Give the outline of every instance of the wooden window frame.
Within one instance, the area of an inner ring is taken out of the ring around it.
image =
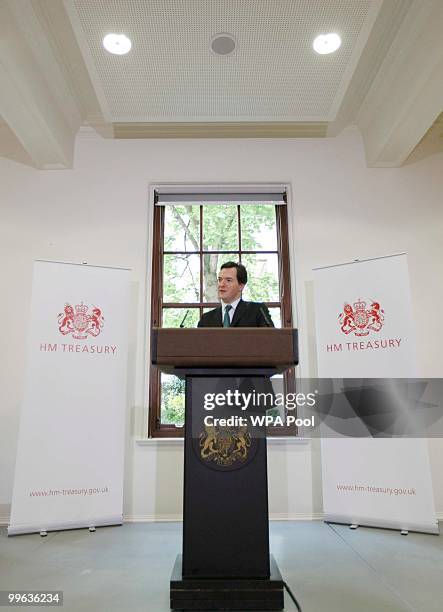
[[[293,327],[291,292],[289,242],[287,205],[276,205],[277,251],[267,251],[241,250],[241,227],[240,202],[237,206],[238,215],[239,243],[240,249],[225,251],[203,250],[203,232],[202,213],[204,203],[196,202],[200,207],[200,251],[186,252],[186,254],[200,254],[200,297],[203,297],[203,254],[227,254],[238,253],[241,261],[241,254],[270,253],[278,253],[280,302],[264,302],[271,307],[281,307],[281,327]],[[177,251],[171,252],[163,250],[164,234],[165,205],[154,205],[153,234],[152,280],[151,289],[151,328],[160,326],[162,321],[162,311],[164,307],[175,308],[199,308],[201,317],[204,308],[216,308],[220,303],[195,302],[191,303],[163,303],[163,254],[181,254]],[[156,366],[149,364],[149,396],[148,435],[152,438],[184,438],[184,428],[161,423],[160,372]],[[293,367],[284,376],[284,391],[289,392],[295,390],[295,371]],[[289,432],[287,428],[272,427],[272,437],[287,436]],[[294,427],[290,432],[295,436],[297,431]]]

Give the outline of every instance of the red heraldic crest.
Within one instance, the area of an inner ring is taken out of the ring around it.
[[[341,331],[346,334],[352,333],[356,336],[367,336],[371,330],[375,332],[379,332],[383,326],[384,316],[384,311],[376,301],[372,301],[368,309],[367,302],[359,298],[352,306],[348,303],[344,304],[343,312],[338,315],[340,327]]]
[[[59,330],[62,335],[72,334],[72,337],[76,339],[85,339],[89,336],[95,337],[99,335],[104,324],[104,318],[101,309],[94,306],[89,312],[89,307],[82,302],[76,305],[75,310],[71,304],[66,303],[63,312],[58,314],[58,324]]]

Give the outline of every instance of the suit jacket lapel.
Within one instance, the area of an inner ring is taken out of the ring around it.
[[[235,310],[233,318],[231,323],[231,327],[234,326],[238,325],[240,321],[243,314],[247,307],[246,303],[242,300],[241,299]]]
[[[214,311],[213,314],[214,318],[214,322],[217,326],[222,327],[223,327],[222,316],[222,309],[221,307],[217,307]]]

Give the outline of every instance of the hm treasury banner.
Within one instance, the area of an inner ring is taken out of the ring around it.
[[[414,378],[418,375],[414,329],[406,254],[385,257],[314,269],[318,372],[319,378],[343,379]],[[426,439],[410,438],[363,437],[355,438],[331,435],[323,428],[321,434],[324,520],[328,521],[438,533]]]
[[[28,348],[12,503],[9,535],[31,532],[115,524],[122,523],[123,473],[129,302],[129,270],[52,262],[38,261],[34,265],[34,274],[28,337]]]

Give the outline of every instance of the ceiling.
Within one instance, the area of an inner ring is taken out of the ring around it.
[[[329,0],[325,1],[299,0],[198,0],[108,1],[73,0],[67,4],[70,17],[82,54],[90,69],[94,86],[103,104],[106,118],[113,122],[196,121],[328,121],[333,118],[352,74],[352,67],[357,62],[381,4],[370,0]],[[318,34],[331,31],[340,33],[344,42],[338,52],[330,55],[319,55],[312,49],[312,42]],[[110,55],[102,45],[103,37],[110,32],[123,32],[132,40],[133,46],[129,54],[122,56]],[[217,56],[210,50],[210,40],[218,32],[231,33],[237,40],[237,50],[230,56]]]
[[[443,139],[436,135],[443,109],[443,2],[438,0],[39,0],[1,0],[0,9],[0,154],[42,169],[71,167],[75,137],[81,127],[90,125],[106,138],[257,138],[335,137],[346,126],[355,125],[361,130],[368,166],[397,166],[413,161],[419,145],[422,157],[443,149]],[[132,41],[132,52],[123,56],[110,55],[102,46],[102,38],[109,32],[125,33]],[[343,42],[337,53],[318,56],[312,49],[312,41],[319,33],[338,32]],[[232,34],[238,43],[235,52],[227,56],[216,56],[210,49],[211,37],[220,32]]]

